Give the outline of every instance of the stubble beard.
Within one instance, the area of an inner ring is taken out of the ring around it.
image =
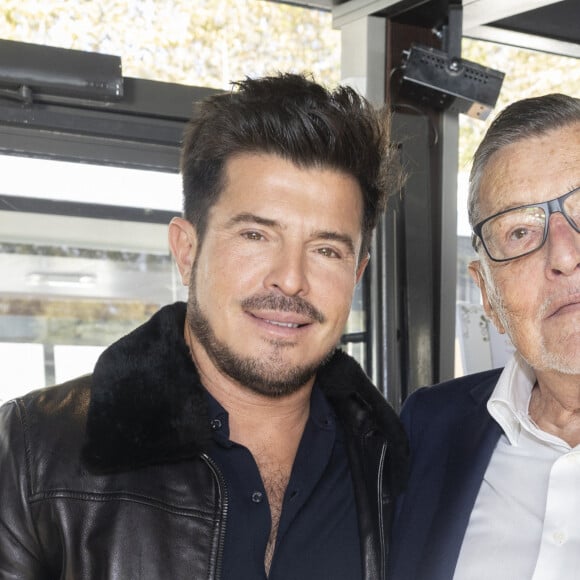
[[[540,333],[538,344],[536,348],[536,353],[523,353],[517,349],[520,355],[535,371],[554,372],[564,375],[580,375],[580,360],[577,352],[567,354],[565,350],[573,341],[577,340],[577,336],[561,336],[556,345],[549,345],[544,333]],[[511,316],[505,302],[497,290],[494,279],[490,272],[486,272],[487,279],[488,299],[498,318],[513,344],[517,348],[517,333]],[[547,305],[543,304],[539,309],[540,313],[546,310]]]
[[[208,319],[205,315],[197,299],[196,286],[196,264],[194,264],[190,281],[187,314],[188,329],[205,351],[216,368],[245,388],[259,394],[272,398],[280,398],[296,392],[308,382],[322,365],[332,356],[334,346],[322,357],[307,364],[290,366],[285,360],[284,350],[292,346],[285,341],[270,341],[267,351],[256,356],[243,356],[236,353],[228,344],[217,337]]]

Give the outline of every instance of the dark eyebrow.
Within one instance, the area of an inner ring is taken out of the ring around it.
[[[252,223],[270,227],[275,227],[282,228],[282,225],[278,221],[266,218],[248,212],[244,212],[234,216],[228,221],[227,225],[229,226],[238,224],[243,223]]]
[[[341,234],[336,232],[330,231],[319,231],[313,233],[313,238],[339,242],[345,245],[350,253],[354,255],[355,253],[355,249],[354,242],[350,236],[345,234]]]
[[[226,225],[231,226],[242,223],[254,224],[281,229],[286,229],[279,221],[259,216],[249,212],[244,212],[233,216]],[[325,240],[338,242],[345,245],[351,254],[355,255],[355,247],[353,239],[349,235],[331,231],[322,230],[313,232],[311,238],[316,239]]]

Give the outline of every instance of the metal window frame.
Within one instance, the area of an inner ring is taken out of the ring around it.
[[[29,91],[15,91],[13,83],[6,78],[0,78],[0,153],[38,157],[175,172],[179,171],[179,148],[185,123],[191,117],[192,103],[223,90],[123,77],[123,97],[113,101],[94,100],[78,96],[73,90],[69,95],[64,88],[57,94],[52,94],[41,88],[33,88]],[[42,54],[45,47],[33,46],[37,51],[38,62],[43,62]],[[26,66],[30,56],[30,45],[23,44],[27,49],[27,59],[23,60],[22,66]],[[89,65],[94,54],[85,53]],[[18,100],[19,93],[27,94],[27,99]],[[20,63],[16,60],[11,67],[17,69]],[[77,61],[82,55],[75,54]]]

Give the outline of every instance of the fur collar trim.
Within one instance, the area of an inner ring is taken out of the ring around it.
[[[211,435],[209,426],[206,396],[183,336],[186,308],[185,303],[177,303],[161,309],[146,323],[112,345],[101,355],[94,370],[83,451],[83,457],[92,470],[98,472],[115,472],[151,464],[171,462],[194,456],[204,449]],[[356,431],[378,429],[394,446],[406,449],[405,437],[396,415],[356,362],[344,352],[337,350],[331,359],[317,374],[317,383],[323,390],[339,416]]]

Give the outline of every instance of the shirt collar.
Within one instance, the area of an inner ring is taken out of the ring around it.
[[[533,370],[518,353],[514,351],[502,372],[487,404],[487,409],[490,414],[503,430],[511,445],[517,446],[522,428],[530,429],[532,423],[528,413],[530,398],[536,379]]]
[[[311,394],[309,420],[313,422],[319,429],[332,431],[336,429],[337,419],[334,411],[321,389],[315,384]],[[229,439],[229,414],[217,400],[206,390],[208,402],[208,418],[213,434],[213,438],[222,444],[229,447],[231,443]]]

